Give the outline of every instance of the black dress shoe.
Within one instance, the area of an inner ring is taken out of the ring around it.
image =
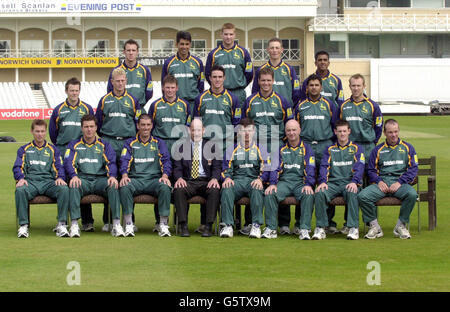
[[[206,225],[203,232],[201,236],[204,237],[211,237],[212,235],[212,230],[210,225]]]
[[[186,225],[182,225],[180,231],[180,236],[183,237],[190,237],[190,232],[189,234],[188,226]]]

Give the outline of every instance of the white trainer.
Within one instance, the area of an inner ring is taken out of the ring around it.
[[[113,229],[111,231],[111,235],[115,237],[125,237],[125,232],[124,234],[123,227],[119,224],[115,224],[114,226],[113,224]]]
[[[161,237],[170,237],[171,235],[170,231],[169,230],[169,226],[165,224],[160,224],[159,227],[158,235]]]
[[[261,237],[264,238],[270,239],[274,239],[277,238],[277,231],[275,230],[271,230],[270,228],[266,227]]]
[[[341,234],[348,235],[350,230],[350,228],[346,226],[343,226],[339,231]]]
[[[26,225],[22,225],[24,226],[20,226],[18,230],[18,238],[28,238],[29,236],[28,226]]]
[[[314,233],[312,237],[313,240],[322,240],[326,238],[326,234],[324,229],[320,227],[316,227]]]
[[[233,227],[229,225],[224,227],[223,227],[220,233],[220,237],[225,238],[232,238],[233,236]]]
[[[374,239],[379,238],[383,236],[383,232],[380,226],[370,226],[368,233],[364,236],[367,239]]]
[[[103,228],[102,226],[102,231],[105,232],[110,232],[112,229],[112,225],[107,223],[108,224],[104,224]]]
[[[302,240],[310,240],[310,238],[309,231],[306,229],[302,229],[300,230],[299,239]]]
[[[73,224],[72,226],[71,224],[69,235],[72,238],[79,238],[80,236],[80,229],[78,224]]]
[[[350,227],[349,232],[347,235],[347,239],[350,240],[355,240],[359,239],[359,229],[357,228],[351,228]]]
[[[410,233],[407,228],[403,225],[396,225],[394,228],[393,232],[395,237],[398,237],[402,239],[410,239],[411,237]]]
[[[135,236],[134,225],[132,224],[127,224],[129,225],[125,225],[125,236],[128,237],[133,237]]]
[[[67,229],[67,226],[65,225],[60,225],[56,227],[56,236],[59,237],[69,237],[69,233]]]
[[[259,238],[257,239],[261,238],[261,231],[260,226],[258,226],[252,225],[251,228],[249,235],[249,238]]]
[[[279,231],[280,235],[290,235],[291,233],[291,232],[288,226],[284,226],[280,227]]]

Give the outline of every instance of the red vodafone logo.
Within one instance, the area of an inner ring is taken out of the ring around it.
[[[49,119],[51,115],[51,113],[45,111],[49,110],[47,111],[53,111],[50,109],[1,109],[0,112],[0,120],[19,120],[26,119],[24,120],[31,119]]]

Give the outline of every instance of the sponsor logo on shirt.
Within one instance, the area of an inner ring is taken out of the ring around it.
[[[306,120],[324,120],[325,118],[325,116],[309,115],[308,115],[303,118]]]
[[[134,159],[135,163],[145,163],[154,162],[154,158],[136,158]]]
[[[346,117],[346,120],[349,121],[358,121],[362,122],[364,120],[360,117]]]
[[[284,86],[284,81],[274,81],[273,85],[282,86]]]
[[[118,113],[118,112],[116,113],[109,113],[109,115],[107,116],[112,117],[120,117],[125,118],[126,116],[126,114],[122,113]]]
[[[179,118],[175,118],[166,117],[162,118],[162,122],[178,122],[178,124],[181,120]]]
[[[402,160],[394,160],[390,161],[383,161],[383,166],[401,165],[405,164],[404,163],[404,161]]]
[[[43,161],[35,160],[30,160],[30,164],[32,165],[36,165],[45,166],[47,163]]]
[[[293,169],[291,168],[301,169],[301,165],[297,164],[285,164],[284,167],[286,169]]]
[[[238,166],[240,167],[239,168],[243,169],[246,168],[253,168],[253,164],[242,164]]]
[[[265,112],[258,112],[256,113],[256,117],[265,117],[263,116],[273,117],[275,116],[275,112],[269,112],[263,111]]]
[[[83,163],[97,163],[99,162],[98,159],[83,158],[78,161],[82,164]]]
[[[127,84],[126,87],[126,89],[133,88],[140,88],[140,84]]]
[[[178,73],[174,75],[176,79],[177,78],[192,78],[194,76],[193,73]]]
[[[81,126],[81,122],[69,121],[63,121],[62,124],[62,126],[76,126],[80,127]]]
[[[343,166],[349,166],[353,164],[352,161],[340,161],[338,162],[334,161],[332,162],[333,166],[338,166],[336,167]]]
[[[225,64],[221,66],[225,69],[235,69],[236,67],[236,65],[232,64]]]
[[[213,114],[220,115],[224,115],[225,112],[224,111],[220,111],[212,109],[206,109],[205,112],[207,114]]]

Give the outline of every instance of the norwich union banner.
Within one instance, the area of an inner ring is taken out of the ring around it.
[[[91,67],[95,68],[104,67],[114,67],[119,65],[119,58],[115,57],[97,57],[75,58],[42,57],[38,58],[0,58],[0,68],[82,68]]]

